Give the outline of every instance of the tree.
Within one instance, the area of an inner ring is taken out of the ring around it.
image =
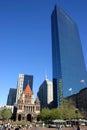
[[[12,113],[11,109],[4,109],[1,111],[1,115],[3,119],[3,120],[7,120],[11,118],[12,117]]]
[[[83,118],[83,116],[79,110],[78,109],[78,113],[76,113],[76,108],[74,104],[71,100],[67,101],[69,100],[63,100],[63,102],[61,106],[59,107],[61,108],[58,108],[48,109],[49,108],[45,109],[47,108],[42,109],[42,110],[38,117],[39,117],[39,119],[44,120],[48,120],[63,119],[68,119],[69,120],[74,119],[78,117],[79,118]]]
[[[39,113],[39,118],[42,120],[50,120],[50,111],[47,107],[47,109],[45,108],[43,109],[42,110],[40,114]]]
[[[51,115],[50,113],[51,120],[60,119],[61,119],[60,111],[59,108],[54,108],[52,109],[51,110]]]
[[[46,109],[45,107],[44,110],[43,108],[41,112],[38,117],[38,118],[42,120],[50,120],[61,119],[60,109],[59,108],[47,109],[49,108]]]
[[[61,114],[63,119],[69,119],[69,120],[77,118],[76,112],[76,108],[73,102],[71,101],[73,100],[63,100],[63,103],[60,108],[60,113],[63,113]],[[79,110],[78,108],[78,118],[83,118],[83,116]]]
[[[1,110],[0,112],[0,119],[2,119]]]

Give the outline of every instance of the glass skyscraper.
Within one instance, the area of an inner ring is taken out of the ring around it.
[[[73,94],[79,92],[79,90],[83,88],[84,86],[80,81],[84,79],[84,80],[86,84],[87,79],[87,75],[85,63],[83,54],[82,49],[80,38],[77,25],[76,24],[60,7],[56,5],[52,13],[51,18],[52,39],[52,55],[53,73],[53,84],[54,88],[53,92],[54,96],[54,107],[59,107],[61,104],[63,97],[69,96],[68,93],[69,88],[73,88],[72,89]]]
[[[34,76],[30,75],[19,74],[18,80],[17,83],[17,89],[16,100],[16,104],[17,102],[20,97],[20,96],[25,88],[27,88],[25,87],[29,84],[31,88],[32,91],[33,89],[33,77]]]
[[[17,89],[11,88],[10,88],[7,100],[7,105],[14,105],[14,104],[16,100],[16,95]]]

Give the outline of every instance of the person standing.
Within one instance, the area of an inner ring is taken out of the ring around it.
[[[78,122],[77,126],[77,130],[80,130],[80,124]]]

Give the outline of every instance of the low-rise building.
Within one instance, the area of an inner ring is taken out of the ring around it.
[[[84,88],[80,90],[79,93],[69,96],[67,99],[71,99],[75,104],[76,108],[78,108],[84,115],[86,119],[87,117],[87,88]]]
[[[20,96],[20,97],[17,103],[17,109],[16,120],[22,121],[21,120],[31,121],[37,119],[37,116],[40,112],[40,103],[38,97],[34,103],[34,96],[33,91],[32,91],[30,86],[28,85],[30,84],[28,84],[25,89]]]

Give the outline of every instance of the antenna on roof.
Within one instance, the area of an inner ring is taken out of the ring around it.
[[[46,69],[45,72],[45,80],[48,80],[47,73]]]
[[[48,79],[46,74],[45,76],[45,80],[47,80]]]
[[[28,81],[28,86],[29,84],[29,79]]]

